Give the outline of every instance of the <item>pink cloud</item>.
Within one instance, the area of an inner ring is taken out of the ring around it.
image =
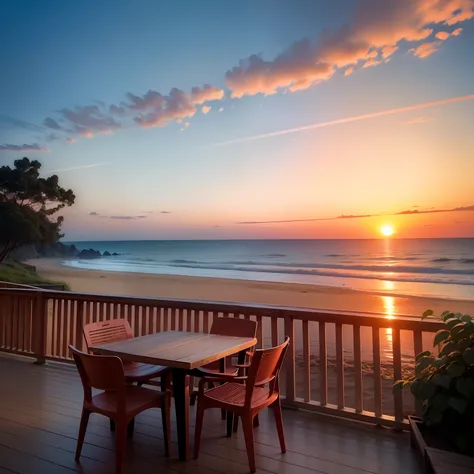
[[[73,109],[69,109],[65,108],[59,111],[62,117],[63,121],[67,123],[67,126],[63,128],[78,134],[78,135],[90,138],[99,133],[110,133],[122,127],[122,125],[100,107],[97,105],[91,105],[87,106],[78,106]]]
[[[379,64],[380,64],[381,61],[374,59],[369,59],[364,63],[363,68],[366,68],[375,66]]]
[[[417,47],[409,50],[411,52],[413,52],[413,55],[422,59],[426,58],[432,54],[438,51],[439,42],[428,42],[427,43],[423,43]]]
[[[333,31],[326,31],[314,39],[304,39],[294,44],[270,61],[259,55],[251,55],[226,73],[226,83],[231,91],[232,98],[261,93],[266,94],[273,94],[281,90],[295,91],[304,89],[332,77],[336,69],[354,65],[361,61],[369,60],[365,64],[374,65],[371,61],[381,54],[384,59],[389,58],[399,47],[400,42],[415,42],[427,39],[433,32],[433,26],[439,24],[453,25],[474,17],[474,0],[401,0],[391,1],[369,0],[358,0],[353,23]],[[433,43],[426,43],[412,48],[418,58],[426,57],[437,50]]]
[[[451,36],[459,36],[463,30],[462,28],[458,28],[454,30],[451,34]]]
[[[450,37],[450,33],[443,31],[439,31],[441,32],[436,33],[435,37],[440,40],[443,41],[444,41]]]
[[[344,70],[344,75],[347,76],[351,75],[354,71],[355,70],[353,66],[346,68],[345,72]]]
[[[201,88],[194,86],[189,94],[177,88],[173,88],[168,95],[163,95],[155,91],[151,90],[142,96],[137,96],[132,94],[128,94],[128,98],[132,103],[126,104],[129,109],[141,111],[138,115],[133,118],[134,121],[144,128],[160,126],[165,126],[171,122],[180,122],[195,115],[197,110],[197,106],[205,103],[222,99],[224,95],[224,91],[216,87],[209,85],[205,85]],[[211,108],[207,104],[202,107],[203,113],[207,113]]]
[[[203,114],[207,114],[211,109],[211,106],[205,105],[203,105],[201,109],[201,111]]]
[[[9,144],[0,145],[0,151],[4,151],[25,152],[47,152],[51,151],[47,148],[42,147],[36,143],[28,144],[27,145],[26,143],[21,145]]]
[[[381,48],[381,53],[383,58],[386,59],[388,58],[399,49],[399,47],[395,45],[389,45]]]

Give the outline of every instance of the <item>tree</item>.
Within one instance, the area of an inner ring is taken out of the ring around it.
[[[35,160],[31,161],[27,158],[14,161],[14,167],[4,166],[0,168],[0,264],[15,249],[26,244],[37,243],[49,243],[57,241],[62,236],[60,232],[63,216],[52,216],[66,206],[71,206],[74,202],[75,196],[72,190],[66,190],[59,186],[59,179],[57,175],[53,175],[47,178],[40,177],[41,163]]]

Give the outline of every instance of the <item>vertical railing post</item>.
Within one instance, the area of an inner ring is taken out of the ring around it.
[[[82,352],[83,348],[83,337],[84,317],[84,305],[85,305],[84,301],[77,301],[77,313],[75,333],[75,347]]]
[[[290,340],[289,346],[286,354],[285,371],[286,393],[286,402],[291,404],[295,398],[295,354],[294,325],[294,321],[292,316],[285,316],[284,323],[285,332],[285,336],[289,336]]]
[[[41,365],[46,363],[47,342],[48,334],[47,327],[48,329],[48,300],[44,295],[44,291],[38,291],[35,302],[35,307],[33,315],[33,334],[35,343],[34,346],[34,354],[36,358],[35,364]]]

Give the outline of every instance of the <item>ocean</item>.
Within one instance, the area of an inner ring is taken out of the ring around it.
[[[474,299],[474,239],[376,239],[370,240],[249,240],[107,241],[73,242],[79,250],[91,248],[104,252],[117,253],[121,255],[91,260],[65,260],[64,264],[71,267],[109,271],[133,272],[295,283],[343,287],[366,291],[380,291],[386,293],[435,296]]]

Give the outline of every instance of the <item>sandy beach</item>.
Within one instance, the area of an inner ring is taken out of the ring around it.
[[[462,300],[394,294],[389,292],[383,293],[374,293],[335,287],[298,284],[182,276],[139,273],[128,273],[78,269],[61,265],[61,261],[54,259],[35,259],[27,262],[36,267],[39,274],[45,278],[67,282],[73,291],[134,296],[192,299],[248,303],[270,304],[274,305],[324,309],[376,312],[391,315],[411,315],[417,317],[429,308],[437,313],[449,309],[454,312],[474,313],[474,300]]]
[[[462,300],[381,293],[373,293],[342,288],[295,284],[213,278],[159,275],[140,273],[127,273],[77,269],[61,265],[61,261],[53,259],[37,259],[27,262],[36,267],[39,274],[45,278],[67,282],[73,291],[80,292],[170,298],[194,299],[233,302],[266,304],[323,309],[377,312],[388,316],[407,315],[418,317],[429,307],[438,313],[446,310],[474,314],[474,300]],[[383,412],[389,415],[393,413],[391,350],[391,331],[386,329],[381,338],[383,381]],[[362,356],[365,361],[363,382],[364,409],[370,411],[374,410],[373,391],[373,378],[371,368],[371,339],[368,329],[366,334],[362,330]],[[355,407],[355,397],[352,364],[351,334],[347,331],[344,335],[345,353],[345,394],[346,406]],[[312,361],[311,368],[311,398],[319,401],[319,362],[316,351],[318,346],[317,330],[311,332]],[[336,371],[334,362],[331,358],[331,347],[334,343],[333,335],[328,331],[327,341],[329,358],[328,365],[328,390],[330,403],[336,403]],[[412,357],[412,335],[402,331],[402,347],[405,364],[410,368]],[[302,371],[297,370],[296,377],[297,396],[303,396],[303,386]],[[302,353],[299,347],[301,340],[299,336],[296,341],[296,367],[303,367]],[[407,394],[404,398],[404,409],[406,413],[413,413],[414,407],[412,397]],[[300,334],[301,326],[296,324],[296,335]]]

